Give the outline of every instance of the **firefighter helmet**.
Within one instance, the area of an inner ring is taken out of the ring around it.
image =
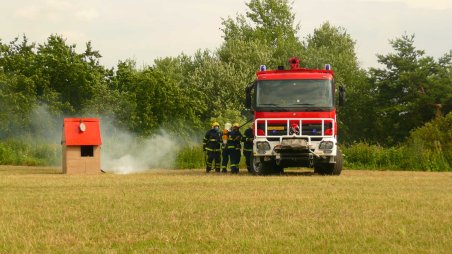
[[[235,123],[234,122],[233,127],[240,127],[239,123]]]
[[[225,129],[230,130],[232,125],[231,126],[231,122],[230,124],[229,122],[225,124]]]
[[[212,128],[216,127],[217,125],[219,128],[219,123],[217,122],[213,122],[212,124]]]

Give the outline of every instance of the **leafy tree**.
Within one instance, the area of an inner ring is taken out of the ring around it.
[[[240,83],[234,84],[243,91],[244,87],[254,79],[255,72],[261,64],[265,64],[271,68],[275,68],[280,65],[284,65],[291,56],[300,54],[303,49],[302,45],[297,36],[299,26],[294,24],[295,17],[291,6],[287,0],[252,0],[246,3],[249,10],[243,15],[238,15],[235,19],[231,18],[224,19],[222,23],[222,27],[224,42],[217,52],[220,61],[229,64],[234,71],[243,77]]]
[[[199,95],[205,106],[205,110],[201,116],[202,120],[207,120],[211,117],[219,114],[226,109],[233,109],[238,110],[242,105],[243,92],[240,85],[240,72],[236,72],[233,66],[229,64],[220,61],[216,58],[206,52],[202,53],[199,53],[197,57],[203,59],[201,63],[189,76],[188,82],[191,87],[200,92]]]
[[[27,130],[29,127],[30,114],[37,104],[36,87],[35,79],[36,75],[35,69],[33,64],[36,57],[35,48],[35,44],[29,44],[27,39],[24,35],[21,42],[18,37],[8,44],[0,43],[0,119],[3,119],[0,123],[0,136],[9,136],[18,134],[19,130]]]
[[[106,77],[108,73],[99,63],[100,53],[92,49],[91,43],[87,43],[85,52],[79,54],[75,52],[75,45],[68,46],[62,37],[53,35],[49,37],[47,43],[43,45],[30,44],[24,35],[21,41],[18,37],[9,44],[0,44],[0,67],[3,73],[1,93],[3,98],[1,103],[4,104],[3,113],[8,121],[2,126],[12,132],[19,130],[33,130],[31,113],[40,108],[39,104],[45,104],[55,115],[93,112],[98,113],[108,112],[108,107],[117,97],[113,98],[115,94],[110,92],[107,86]]]
[[[425,51],[416,49],[414,45],[414,35],[403,35],[402,37],[389,41],[396,52],[385,55],[378,55],[378,61],[386,67],[384,69],[370,68],[371,80],[374,86],[375,100],[374,105],[378,119],[375,124],[376,132],[381,139],[388,144],[393,144],[404,140],[407,136],[409,131],[431,120],[435,115],[437,105],[442,105],[445,110],[450,110],[450,94],[452,94],[451,79],[450,71],[451,61],[450,54],[436,62],[432,57],[425,56]]]
[[[202,116],[206,109],[206,102],[202,99],[205,91],[197,89],[196,85],[190,83],[190,78],[193,73],[200,66],[199,58],[196,63],[192,58],[182,54],[178,57],[174,58],[167,58],[156,60],[154,68],[155,73],[161,76],[161,82],[166,84],[164,88],[168,98],[159,102],[162,109],[161,122],[164,128],[180,132],[200,128],[202,121]]]
[[[0,137],[10,136],[15,134],[19,134],[19,130],[28,130],[30,115],[36,104],[36,97],[34,93],[35,87],[33,80],[21,74],[5,74],[0,69],[0,120]]]
[[[433,74],[428,78],[431,86],[432,87],[429,92],[431,93],[432,101],[434,98],[435,114],[438,115],[445,115],[449,114],[452,110],[452,50],[451,50],[438,60],[437,65],[437,73]]]
[[[201,124],[200,118],[205,110],[203,97],[201,92],[195,86],[190,84],[189,71],[193,70],[194,68],[190,58],[183,55],[176,58],[167,58],[155,60],[155,65],[146,67],[141,70],[137,70],[134,62],[129,60],[118,64],[118,69],[114,78],[111,83],[110,87],[119,95],[120,99],[118,102],[120,106],[115,109],[116,118],[125,126],[136,133],[145,136],[152,134],[160,128],[177,131],[186,130],[188,125],[190,130],[194,128],[199,128]]]
[[[35,66],[36,56],[36,43],[29,43],[28,38],[24,35],[21,42],[18,36],[11,42],[8,44],[2,44],[0,40],[0,65],[5,73],[10,73],[21,74],[27,77],[31,77],[37,74]]]
[[[76,45],[67,45],[65,40],[61,36],[53,35],[48,38],[47,43],[38,46],[38,49],[36,62],[39,73],[39,78],[37,86],[38,94],[42,99],[56,110],[60,110],[67,114],[73,114],[77,112],[81,112],[98,91],[102,89],[105,84],[103,79],[105,75],[105,70],[99,63],[100,54],[92,49],[91,44],[87,43],[85,52],[80,54],[75,51]]]
[[[344,28],[332,26],[329,22],[326,22],[317,29],[315,29],[312,35],[308,35],[307,39],[305,43],[306,51],[301,60],[307,67],[314,68],[323,69],[325,64],[327,63],[331,64],[336,75],[336,81],[340,84],[354,84],[362,81],[365,77],[365,72],[359,67],[359,63],[356,55],[355,48],[356,43]]]
[[[368,132],[369,128],[372,124],[371,119],[371,108],[367,107],[372,99],[367,91],[369,90],[369,86],[366,80],[366,74],[364,70],[360,68],[355,50],[355,42],[343,27],[336,27],[326,22],[318,28],[314,30],[313,34],[308,36],[305,44],[306,50],[305,54],[301,59],[302,65],[312,68],[323,69],[325,64],[330,63],[335,73],[336,87],[341,86],[346,87],[347,96],[347,102],[344,107],[340,107],[338,111],[339,115],[338,120],[341,123],[339,127],[340,133],[340,139],[345,142],[349,142],[368,137]]]

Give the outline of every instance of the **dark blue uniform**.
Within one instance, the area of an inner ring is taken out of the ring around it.
[[[241,143],[242,135],[239,130],[235,128],[230,132],[229,136],[228,145],[228,149],[230,154],[231,162],[231,173],[238,173],[239,171],[239,164],[241,156]]]
[[[206,172],[210,172],[212,169],[212,163],[214,160],[214,165],[213,165],[216,172],[220,172],[220,155],[221,133],[217,130],[213,128],[207,132],[203,140],[203,148],[207,151]]]
[[[253,147],[254,133],[252,128],[251,127],[247,129],[246,129],[243,136],[242,141],[244,144],[243,155],[245,156],[247,169],[248,169],[248,172],[251,172],[251,157],[253,154]]]

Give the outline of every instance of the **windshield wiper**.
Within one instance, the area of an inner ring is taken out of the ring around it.
[[[273,106],[280,107],[279,105],[272,103],[262,103],[258,105],[269,105]]]
[[[313,107],[309,107],[303,108],[303,111],[313,112],[318,111],[325,111],[325,108],[317,106]],[[316,104],[308,103],[296,103],[291,105],[295,105],[299,106],[297,105],[308,106],[312,106]]]
[[[291,105],[305,105],[309,106],[310,105],[315,105],[311,103],[295,103]]]
[[[274,108],[279,110],[280,111],[288,111],[285,107],[281,107],[280,105],[272,103],[264,103],[262,104],[262,103],[258,105],[260,106],[272,106]]]
[[[313,108],[306,108],[302,110],[305,111],[310,112],[323,111],[321,112],[326,111],[325,108],[315,107],[311,107]]]

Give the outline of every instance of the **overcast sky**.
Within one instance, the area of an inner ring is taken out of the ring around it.
[[[66,38],[69,44],[75,43],[79,51],[83,50],[87,41],[91,41],[94,49],[99,50],[103,57],[100,62],[108,67],[116,66],[118,61],[130,58],[136,60],[139,66],[152,65],[154,59],[169,56],[176,56],[183,52],[191,56],[197,49],[206,49],[214,50],[222,44],[221,18],[233,17],[246,11],[245,0],[127,0],[1,0],[0,37],[3,43],[10,42],[16,37],[25,34],[31,42],[43,43],[52,34],[59,34]],[[388,41],[404,34],[415,34],[415,44],[417,48],[425,50],[428,55],[438,58],[452,49],[452,0],[294,0],[293,9],[296,15],[296,20],[301,26],[300,38],[304,39],[323,23],[328,20],[332,25],[344,27],[357,43],[356,49],[361,66],[365,68],[377,66],[376,54],[385,54],[391,51]]]

